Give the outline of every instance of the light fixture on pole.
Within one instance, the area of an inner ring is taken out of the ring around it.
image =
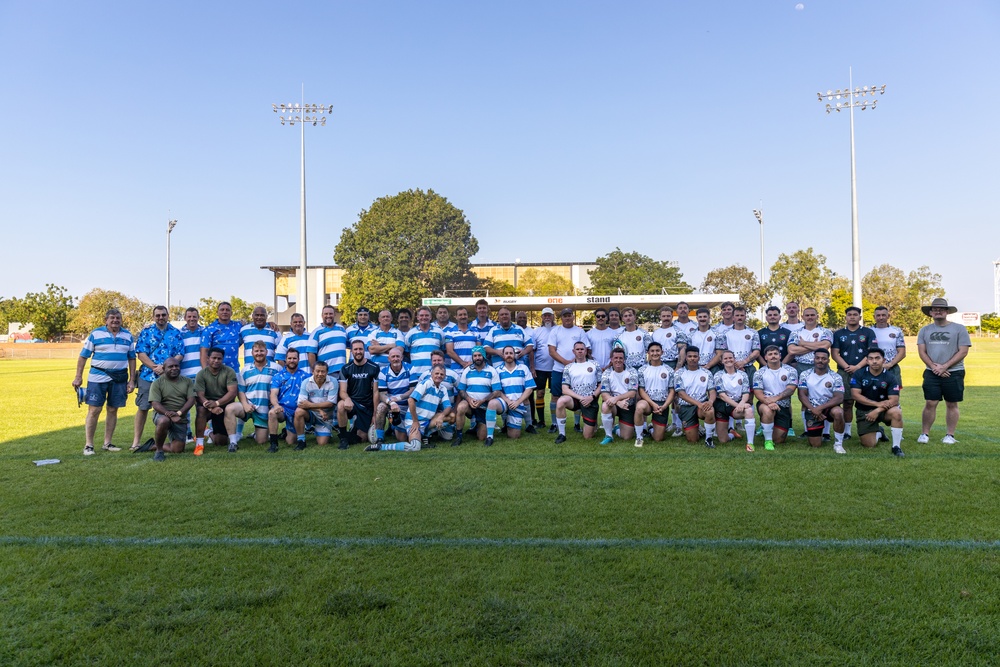
[[[874,110],[877,103],[875,94],[884,94],[887,85],[853,88],[852,70],[849,67],[849,85],[846,89],[829,90],[825,93],[817,93],[819,101],[827,101],[825,108],[827,115],[833,111],[850,110],[851,181],[852,219],[852,255],[853,305],[862,309],[860,261],[860,248],[857,213],[854,125],[854,107],[860,107],[862,111],[870,107]],[[844,102],[832,102],[842,98]]]
[[[761,209],[753,209],[753,213],[759,224],[760,232],[760,282],[763,290],[767,282],[765,271],[764,248],[764,225],[762,203],[761,201]],[[760,309],[761,320],[764,321],[765,306],[762,301]]]
[[[288,125],[294,127],[297,122],[300,126],[300,137],[301,159],[300,169],[301,189],[300,218],[300,264],[297,283],[297,303],[296,308],[305,318],[308,326],[309,320],[309,310],[307,276],[306,194],[305,165],[305,150],[304,131],[307,124],[325,126],[327,118],[323,114],[332,113],[332,105],[307,104],[303,103],[272,104],[273,112],[283,114],[278,117],[282,125]]]
[[[994,314],[1000,314],[1000,259],[993,262],[994,272]]]
[[[169,318],[170,300],[170,247],[171,233],[177,224],[177,220],[168,220],[167,230],[166,234],[167,238],[166,267],[166,300],[165,305],[168,311],[168,316]]]

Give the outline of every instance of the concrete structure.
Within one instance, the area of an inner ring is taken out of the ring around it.
[[[291,315],[296,312],[304,312],[309,329],[319,325],[319,313],[325,305],[330,304],[338,308],[343,291],[343,269],[335,265],[308,266],[307,271],[308,313],[296,300],[299,266],[261,266],[274,274],[273,305],[276,322],[280,327],[288,327]],[[549,271],[571,282],[576,291],[585,292],[591,287],[590,272],[598,266],[594,263],[488,263],[471,265],[471,271],[481,278],[491,278],[509,283],[516,287],[519,279],[530,269],[542,272]]]

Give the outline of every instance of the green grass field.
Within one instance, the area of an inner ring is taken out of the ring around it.
[[[627,441],[604,448],[575,436],[558,448],[547,434],[485,448],[472,443],[409,454],[314,447],[271,455],[245,440],[238,455],[212,450],[199,459],[181,454],[156,465],[149,454],[105,453],[82,457],[84,408],[78,409],[70,387],[73,361],[0,361],[0,665],[111,664],[129,665],[278,664],[366,665],[729,664],[996,664],[1000,650],[1000,440],[995,436],[1000,393],[1000,343],[975,341],[957,446],[942,446],[943,406],[929,445],[916,445],[922,404],[914,362],[904,371],[905,459],[894,459],[885,446],[866,452],[850,440],[846,457],[810,448],[798,439],[774,452],[746,453],[738,442],[711,450],[673,440],[636,449]],[[116,444],[130,443],[133,407],[120,419]],[[59,457],[59,465],[35,467],[31,461]]]

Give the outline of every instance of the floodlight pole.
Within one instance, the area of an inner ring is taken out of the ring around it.
[[[993,312],[996,314],[1000,314],[1000,259],[993,262],[994,274],[994,308]]]
[[[850,113],[851,182],[852,220],[852,268],[853,290],[853,305],[858,308],[862,308],[860,257],[860,246],[857,213],[854,118],[853,113],[854,107],[860,106],[863,111],[870,107],[874,110],[878,101],[865,97],[870,94],[873,99],[876,93],[884,94],[886,86],[865,86],[857,89],[853,88],[852,68],[849,68],[849,85],[847,89],[833,91],[829,90],[825,93],[817,93],[819,101],[845,98],[846,102],[838,102],[833,105],[828,102],[826,106],[826,113],[848,109]]]
[[[168,220],[166,235],[166,300],[165,305],[168,311],[168,317],[169,319],[170,299],[170,249],[171,233],[177,224],[177,220]]]
[[[307,261],[306,191],[305,148],[304,129],[306,124],[310,123],[314,126],[319,125],[325,126],[326,116],[318,117],[318,113],[326,114],[332,112],[332,105],[304,104],[304,86],[303,88],[303,102],[294,104],[290,103],[277,105],[272,104],[272,110],[276,113],[280,112],[291,114],[287,116],[279,116],[282,126],[287,123],[292,126],[299,122],[300,128],[300,264],[297,283],[297,310],[303,315],[308,327],[309,315]]]
[[[760,232],[760,279],[762,287],[766,284],[767,280],[765,272],[764,245],[764,224],[762,202],[761,200],[761,208],[753,210],[754,215],[759,224]],[[766,305],[762,303],[760,307],[760,312],[761,320],[764,320],[765,309]]]

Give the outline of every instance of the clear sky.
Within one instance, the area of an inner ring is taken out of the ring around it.
[[[941,274],[948,297],[962,310],[992,311],[992,262],[1000,257],[998,198],[1000,5],[994,1],[838,0],[599,2],[93,2],[0,0],[0,224],[0,296],[20,296],[55,281],[79,296],[95,286],[119,290],[157,304],[164,300],[166,224],[169,216],[180,221],[172,236],[172,302],[189,305],[205,295],[271,301],[271,274],[260,265],[299,264],[299,128],[281,127],[270,104],[304,100],[335,107],[326,127],[306,128],[310,264],[330,263],[339,236],[375,198],[412,188],[434,189],[466,212],[481,248],[474,262],[591,261],[616,247],[678,262],[687,281],[697,285],[709,269],[739,262],[759,271],[759,229],[751,210],[764,203],[766,261],[811,245],[842,276],[851,273],[849,117],[826,113],[815,92],[847,87],[849,65],[856,85],[888,84],[875,111],[856,112],[857,183],[863,272],[886,261],[908,271],[925,263]]]

